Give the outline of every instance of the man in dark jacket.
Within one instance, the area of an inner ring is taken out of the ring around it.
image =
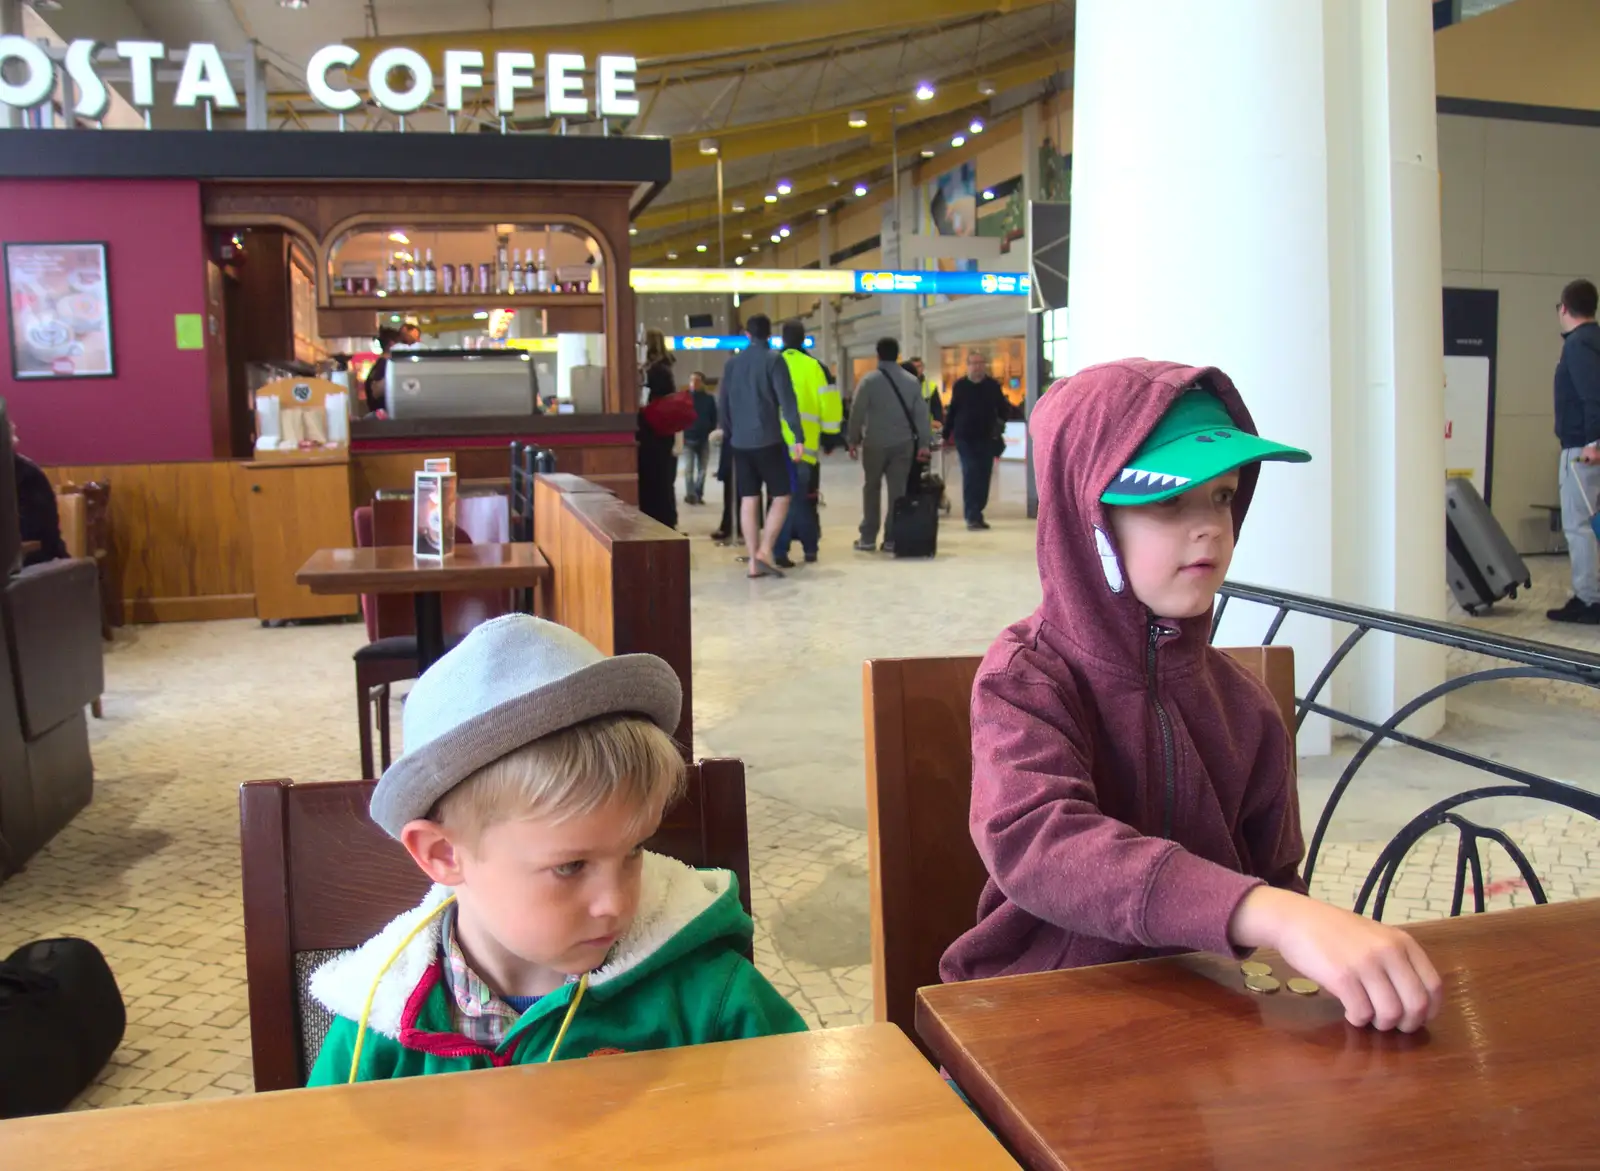
[[[1005,402],[1001,386],[988,372],[986,355],[972,350],[967,356],[967,374],[955,383],[945,422],[944,435],[957,449],[963,480],[963,498],[965,518],[969,530],[986,530],[990,528],[983,515],[989,498],[994,462],[998,456],[997,441],[1003,423]]]
[[[1551,621],[1600,625],[1600,552],[1591,523],[1600,495],[1600,328],[1595,319],[1600,296],[1593,282],[1581,278],[1564,287],[1557,313],[1564,341],[1554,380],[1555,431],[1561,448],[1560,491],[1563,524],[1571,558],[1573,595],[1563,607],[1546,612]]]
[[[697,414],[696,422],[683,432],[683,448],[680,460],[685,490],[685,502],[692,505],[702,505],[705,479],[708,471],[710,437],[718,424],[716,399],[707,389],[703,373],[696,371],[691,374],[689,388],[693,395]]]

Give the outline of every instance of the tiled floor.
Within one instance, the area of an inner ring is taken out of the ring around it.
[[[126,1044],[82,1104],[95,1106],[241,1093],[251,1088],[239,902],[236,785],[252,777],[337,778],[356,774],[350,653],[364,636],[356,625],[263,630],[253,622],[125,629],[107,658],[106,719],[92,728],[98,779],[95,802],[23,873],[0,886],[0,955],[26,938],[81,934],[107,951],[130,1007]],[[864,658],[981,652],[999,629],[1037,604],[1032,531],[1020,504],[1020,469],[1007,468],[989,534],[945,525],[939,559],[927,564],[850,553],[859,479],[841,460],[824,471],[826,535],[822,561],[781,581],[746,582],[731,556],[703,539],[717,521],[713,509],[684,509],[683,526],[694,535],[697,754],[738,756],[747,763],[758,963],[815,1026],[864,1020],[870,996],[860,664]],[[1593,788],[1591,712],[1561,688],[1472,689],[1452,705],[1446,739]],[[1384,841],[1431,800],[1462,787],[1460,774],[1397,749],[1379,754],[1352,788],[1317,866],[1316,893],[1349,905]],[[1553,898],[1600,894],[1600,826],[1529,802],[1505,802],[1482,815],[1524,845]],[[1385,915],[1391,922],[1438,916],[1449,910],[1455,843],[1441,835],[1425,840],[1403,869]],[[1541,610],[1561,597],[1561,561],[1535,560],[1535,594],[1480,622],[1486,627],[1540,639],[1556,635],[1600,651],[1600,630],[1550,628]],[[1309,828],[1350,748],[1342,741],[1335,756],[1302,763],[1302,797]],[[1485,852],[1490,907],[1519,904],[1529,897],[1502,853]]]

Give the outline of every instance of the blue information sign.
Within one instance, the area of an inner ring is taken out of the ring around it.
[[[916,294],[1026,296],[1032,287],[1030,277],[1024,274],[1011,273],[912,271],[856,272],[856,292],[867,294],[899,293]]]

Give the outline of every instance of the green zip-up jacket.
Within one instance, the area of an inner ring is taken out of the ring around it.
[[[739,905],[736,879],[727,871],[697,871],[669,858],[646,852],[638,913],[604,966],[594,971],[560,1046],[558,1060],[805,1031],[803,1020],[740,952],[752,941],[752,922]],[[568,984],[532,1004],[498,1048],[489,1048],[454,1032],[451,996],[442,968],[441,917],[436,917],[408,943],[380,978],[379,971],[408,933],[449,895],[449,889],[436,886],[418,907],[398,917],[368,943],[321,966],[311,978],[311,994],[336,1015],[307,1083],[314,1086],[346,1083],[350,1077],[359,1020],[370,992],[373,997],[355,1080],[364,1081],[546,1061],[578,987]]]

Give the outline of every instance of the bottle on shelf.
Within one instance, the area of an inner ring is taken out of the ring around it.
[[[550,275],[545,251],[541,248],[537,254],[536,281],[536,293],[547,293],[551,291]]]
[[[497,261],[494,292],[501,294],[506,293],[510,286],[511,271],[508,256],[508,248],[505,240],[502,236],[498,244],[497,251]]]
[[[440,284],[440,292],[446,296],[454,296],[456,289],[456,266],[445,262],[439,270]]]
[[[399,291],[401,295],[409,294],[415,291],[414,279],[415,271],[409,258],[400,266],[399,281]]]
[[[522,291],[526,294],[534,294],[538,292],[537,272],[534,249],[530,247],[525,250],[524,284]]]
[[[399,290],[400,272],[395,255],[391,254],[388,263],[385,275],[385,290],[390,295],[396,294]]]
[[[457,290],[460,295],[471,295],[473,291],[473,269],[471,263],[463,262],[458,265],[458,273]]]
[[[486,262],[478,264],[476,292],[481,295],[487,295],[493,293],[493,276],[491,272],[491,265]]]
[[[521,255],[518,251],[513,249],[511,254],[512,258],[510,277],[506,291],[514,295],[520,294],[523,290],[524,280],[524,268]]]
[[[422,286],[421,291],[426,294],[435,294],[438,288],[437,277],[437,270],[434,263],[432,248],[428,248],[426,255],[425,265],[422,270]]]

